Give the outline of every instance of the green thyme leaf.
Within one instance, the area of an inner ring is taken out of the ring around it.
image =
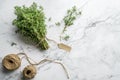
[[[17,45],[17,43],[13,42],[12,41],[11,46]]]
[[[48,20],[49,21],[53,20],[52,19],[51,16]]]
[[[68,35],[66,35],[63,39],[67,41],[69,41],[67,40],[71,37]]]
[[[56,22],[56,24],[55,22],[56,26],[60,26],[61,25],[60,22]]]

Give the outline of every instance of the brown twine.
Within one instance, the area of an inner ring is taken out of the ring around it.
[[[2,59],[2,63],[3,67],[7,69],[8,70],[14,70],[20,67],[21,63],[21,61],[18,55],[14,54],[10,54],[6,56],[5,56],[3,60]]]
[[[20,60],[19,55],[24,55],[24,56],[30,65],[28,65],[28,66],[24,68],[23,73],[23,75],[27,78],[33,78],[35,76],[36,72],[36,70],[34,66],[36,65],[36,66],[41,64],[47,62],[47,61],[55,63],[60,64],[65,72],[68,79],[69,79],[69,75],[66,68],[65,67],[61,62],[56,61],[49,59],[44,59],[39,62],[38,63],[34,61],[29,57],[28,57],[26,53],[20,53],[16,54],[10,54],[6,56],[5,57],[2,62],[3,66],[8,70],[14,70],[20,67],[21,63],[21,59],[24,57],[22,57]],[[28,75],[24,73],[29,69],[31,72],[32,73]],[[29,60],[31,59],[34,63],[33,63]],[[33,75],[30,77],[31,74],[35,74]]]
[[[33,65],[29,65],[25,67],[23,71],[23,76],[28,79],[30,79],[34,78],[37,72],[36,67]]]
[[[52,41],[53,43],[57,44],[58,48],[61,49],[66,50],[64,51],[70,52],[72,48],[71,47],[67,45],[62,43],[58,43],[55,41],[46,37],[46,38],[48,41]]]
[[[55,40],[50,39],[46,37],[46,38],[48,41],[52,41],[53,43],[58,44]]]
[[[65,72],[68,79],[70,78],[66,68],[65,67],[62,63],[58,62],[53,62],[59,64],[63,67],[63,68]]]
[[[54,43],[55,44],[57,44],[58,48],[61,49],[66,50],[64,51],[70,52],[71,51],[71,47],[62,43],[57,43],[56,41],[46,37],[42,39],[42,41],[41,41],[36,45],[34,46],[38,47],[40,43],[44,40],[47,39],[45,40],[50,41]],[[60,42],[61,40],[61,35],[60,37]]]
[[[45,39],[46,38],[42,38],[41,41],[37,42],[39,43],[34,46],[38,47]]]
[[[31,64],[34,65],[38,65],[48,61],[55,63],[60,64],[64,70],[68,79],[69,79],[69,75],[66,68],[65,67],[61,62],[59,62],[52,60],[48,59],[44,59],[39,62],[35,64]]]
[[[32,59],[30,58],[24,53],[19,53],[16,55],[23,55],[27,58],[26,59],[30,65],[39,65],[43,63],[48,61],[51,62],[59,64],[62,66],[65,72],[68,79],[69,79],[69,75],[66,68],[65,67],[61,62],[57,62],[53,60],[48,59],[44,59],[37,63],[34,61],[36,63],[30,63],[32,62],[28,59]]]
[[[36,62],[26,55],[26,53],[19,53],[16,55],[24,55],[29,64],[33,65],[31,64],[34,64],[30,62],[32,61],[30,61],[31,59],[34,63],[38,63]],[[30,60],[29,61],[29,59],[30,59]]]

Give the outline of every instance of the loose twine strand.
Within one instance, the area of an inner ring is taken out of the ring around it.
[[[54,40],[50,39],[46,37],[44,38],[37,44],[34,46],[38,47],[42,42],[43,41],[45,40],[50,41],[56,44],[59,44]]]
[[[39,65],[48,61],[51,62],[58,64],[60,64],[65,72],[68,79],[70,78],[66,68],[65,67],[61,62],[56,61],[49,59],[44,59],[39,62],[38,63],[34,61],[34,63],[31,62],[30,59],[33,61],[33,60],[24,53],[19,53],[16,55],[23,55],[27,58],[26,59],[30,65]]]
[[[31,59],[33,62],[33,60],[24,53],[19,53],[16,55],[20,56],[18,55],[24,55],[29,64],[33,65],[31,64],[34,64],[30,62],[32,61],[28,60]],[[34,61],[35,64],[37,62]]]
[[[50,41],[56,44],[59,44],[54,40],[50,39],[46,37],[46,40]]]

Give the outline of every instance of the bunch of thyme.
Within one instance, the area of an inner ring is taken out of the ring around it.
[[[17,18],[13,20],[13,25],[14,25],[18,28],[18,32],[22,34],[24,36],[31,39],[33,41],[38,45],[38,48],[39,46],[41,50],[45,50],[49,48],[49,46],[46,40],[46,33],[47,33],[46,29],[45,20],[45,16],[43,10],[43,8],[41,7],[38,8],[36,3],[34,3],[29,7],[21,6],[23,7],[16,6],[15,9],[15,13],[17,16]]]

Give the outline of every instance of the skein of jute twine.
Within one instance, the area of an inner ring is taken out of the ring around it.
[[[34,63],[30,63],[32,62],[28,59],[31,59],[24,53],[19,53],[16,55],[23,55],[27,58],[26,59],[30,65],[26,66],[23,71],[23,76],[28,79],[34,78],[37,73],[37,71],[36,66],[46,62],[51,62],[56,63],[61,65],[65,72],[68,79],[69,79],[69,75],[66,68],[65,67],[61,62],[56,61],[49,59],[44,59],[37,63],[34,61]]]
[[[5,69],[10,70],[10,71],[15,70],[21,66],[21,60],[23,59],[18,56],[21,54],[9,54],[5,56],[2,61],[2,64]],[[30,61],[31,59],[35,64],[37,62],[34,61],[29,57],[25,54],[23,54],[24,56],[31,65],[32,63]],[[29,59],[30,59],[30,60],[29,60]]]
[[[17,54],[10,54],[6,56],[5,56],[3,60],[2,59],[2,64],[4,68],[11,71],[11,70],[15,70],[20,67],[21,63],[21,60]]]

